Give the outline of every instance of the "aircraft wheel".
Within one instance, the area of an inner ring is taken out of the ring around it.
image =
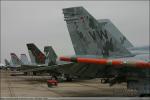
[[[27,76],[27,72],[24,72],[24,75]]]
[[[103,79],[99,80],[102,82],[100,83],[104,83],[105,80]]]
[[[69,82],[73,81],[72,80],[72,78],[68,77],[66,77],[66,81]]]
[[[140,97],[150,97],[150,94],[141,94]]]
[[[109,83],[109,79],[101,79],[101,83]]]
[[[38,74],[36,72],[32,72],[34,73],[32,74],[36,76]]]

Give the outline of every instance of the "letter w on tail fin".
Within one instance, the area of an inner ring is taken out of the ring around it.
[[[120,42],[118,38],[117,39],[115,35],[111,35],[114,33],[112,31],[108,30],[108,26],[107,28],[108,22],[99,22],[82,7],[74,7],[72,8],[67,8],[63,9],[64,17],[67,24],[68,30],[70,34],[71,39],[73,44],[73,46],[77,55],[94,55],[108,57],[116,56],[120,57],[126,56],[130,56],[132,55]],[[120,36],[122,36],[121,34]]]

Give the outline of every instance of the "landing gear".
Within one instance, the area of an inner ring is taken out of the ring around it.
[[[51,76],[50,80],[58,80],[58,77],[55,75],[49,75]]]
[[[68,82],[72,82],[72,78],[70,77],[66,77],[66,81]]]
[[[32,72],[34,73],[32,74],[36,76],[38,74],[36,72]]]
[[[150,82],[149,78],[138,78],[133,80],[132,78],[132,81],[130,77],[130,81],[128,78],[127,84],[127,88],[130,89],[135,89],[137,91],[137,95],[140,97],[150,97]]]
[[[67,74],[64,75],[64,76],[67,82],[71,82],[72,80],[72,79],[71,75]]]
[[[27,76],[27,72],[24,72],[24,75]]]
[[[109,83],[110,82],[109,78],[103,78],[102,80],[101,78],[101,83]]]
[[[141,94],[140,97],[150,97],[150,94]]]

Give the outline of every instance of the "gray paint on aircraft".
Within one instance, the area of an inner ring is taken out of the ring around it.
[[[70,34],[74,49],[76,54],[79,55],[95,55],[108,57],[113,56],[130,56],[131,54],[125,47],[124,45],[123,47],[120,41],[120,38],[116,37],[115,36],[114,31],[109,29],[111,26],[114,30],[113,24],[107,26],[107,24],[112,22],[108,21],[99,22],[82,7],[74,7],[72,8],[67,8],[63,9],[64,17],[67,24],[68,30]],[[124,36],[120,33],[116,33],[121,37],[123,37]],[[117,30],[116,28],[115,30]]]

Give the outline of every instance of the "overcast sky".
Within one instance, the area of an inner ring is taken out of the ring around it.
[[[21,52],[22,53],[26,53],[28,56],[27,46],[26,48],[26,43],[35,43],[43,52],[43,47],[47,45],[51,45],[59,56],[62,55],[73,55],[74,51],[65,21],[64,22],[64,17],[62,12],[62,8],[73,7],[78,6],[82,6],[86,9],[97,19],[110,19],[115,25],[128,39],[132,44],[136,46],[149,45],[149,2],[147,1],[69,1],[20,1],[22,2],[16,1],[1,1],[1,37],[2,41],[1,46],[1,53],[2,63],[5,58],[10,59],[10,52],[14,52],[20,57]]]

